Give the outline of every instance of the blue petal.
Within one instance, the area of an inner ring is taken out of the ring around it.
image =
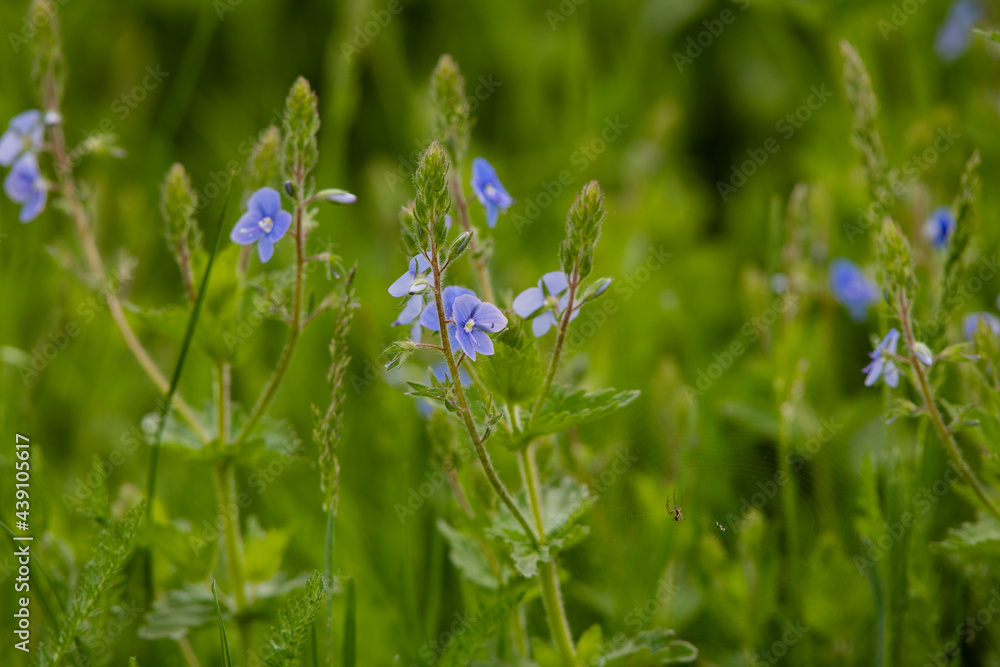
[[[395,325],[411,323],[420,313],[423,306],[423,297],[420,295],[414,295],[408,299],[406,305],[397,318],[392,324]]]
[[[875,384],[882,373],[885,363],[885,359],[878,358],[861,370],[867,374],[864,384],[866,386],[871,386]]]
[[[473,318],[473,314],[482,303],[477,297],[466,294],[456,297],[452,306],[452,312],[449,320],[455,322],[463,330],[466,323]]]
[[[275,242],[281,239],[287,233],[292,221],[292,214],[283,210],[279,210],[272,218],[273,226],[272,230],[268,235],[271,240]]]
[[[396,297],[401,297],[408,294],[410,285],[416,277],[414,273],[408,271],[405,273],[392,283],[388,289],[389,295]]]
[[[532,332],[536,337],[540,337],[547,333],[550,328],[557,325],[557,321],[552,311],[546,311],[532,320]]]
[[[893,388],[897,388],[899,381],[899,371],[895,364],[891,361],[886,361],[883,373],[883,381],[889,386]]]
[[[541,281],[550,295],[557,296],[568,289],[568,280],[564,271],[554,271],[546,273],[542,276]]]
[[[990,313],[982,312],[967,314],[963,319],[962,330],[966,340],[973,340],[974,335],[978,328],[980,320],[983,320],[992,332],[996,335],[1000,335],[1000,318]]]
[[[230,239],[235,243],[242,245],[247,245],[256,241],[263,235],[263,231],[259,225],[260,218],[254,212],[247,212],[240,217],[230,234]]]
[[[499,211],[495,203],[491,200],[484,200],[483,205],[486,213],[487,223],[490,228],[494,228],[498,219]]]
[[[448,286],[442,292],[442,299],[444,307],[446,321],[451,319],[453,303],[458,296],[465,295],[476,296],[472,289],[456,286]],[[439,321],[435,299],[431,299],[429,304],[422,314],[420,319],[421,325],[430,330],[435,331],[439,331]]]
[[[528,317],[545,305],[545,297],[541,287],[533,287],[525,290],[518,295],[514,300],[512,306],[515,313],[523,318]]]
[[[258,220],[267,217],[274,218],[281,209],[281,201],[280,194],[272,188],[268,187],[262,187],[252,194],[247,201],[247,211],[257,213]]]
[[[475,328],[480,331],[489,332],[498,332],[503,330],[507,325],[508,321],[500,309],[493,304],[486,302],[480,302],[475,308],[471,316],[475,323]]]
[[[486,198],[484,190],[486,185],[490,183],[498,183],[498,178],[496,172],[487,160],[481,157],[477,157],[473,160],[472,169],[471,186],[475,194],[482,204]]]
[[[0,165],[5,166],[9,166],[23,150],[23,140],[21,136],[9,130],[0,137]]]
[[[476,351],[481,354],[490,355],[494,355],[494,346],[492,341],[488,335],[481,331],[474,329],[470,334]],[[475,354],[469,356],[475,361]]]
[[[44,131],[42,120],[42,115],[40,111],[32,109],[23,112],[15,116],[9,121],[8,128],[18,134],[29,137],[33,139],[40,138],[40,133]]]
[[[34,219],[44,210],[47,199],[47,188],[43,182],[37,182],[34,190],[20,212],[19,218],[22,223],[27,223]]]
[[[432,298],[421,314],[419,321],[420,325],[432,331],[439,331],[439,321],[436,303],[435,299]]]
[[[411,258],[411,262],[409,270],[422,273],[430,269],[430,261],[421,253]],[[416,267],[414,270],[414,262]]]
[[[274,244],[266,235],[262,235],[259,239],[257,245],[258,252],[261,262],[265,263],[270,260],[274,252]]]
[[[476,341],[474,335],[475,331],[471,332],[465,330],[464,327],[457,327],[453,324],[448,324],[449,334],[453,334],[461,350],[475,362],[476,356]]]

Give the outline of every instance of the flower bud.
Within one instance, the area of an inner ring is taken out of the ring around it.
[[[280,181],[281,161],[281,134],[277,127],[269,126],[261,132],[257,141],[252,149],[247,163],[246,178],[247,189],[251,192],[255,192],[264,186],[273,187]]]
[[[420,230],[427,230],[433,237],[436,245],[443,244],[447,231],[444,218],[451,206],[451,200],[448,188],[449,161],[442,147],[436,142],[432,142],[428,148],[422,155],[414,176],[416,191],[413,213],[414,228],[411,236],[426,240],[426,235],[421,235]]]
[[[566,238],[560,250],[560,258],[563,270],[569,275],[578,274],[579,279],[586,277],[592,270],[594,248],[600,236],[601,227],[606,215],[603,202],[604,195],[597,181],[588,182],[578,195],[567,216],[566,227]]]
[[[431,78],[431,92],[433,105],[436,111],[438,128],[445,140],[455,160],[462,160],[468,147],[470,131],[470,109],[465,93],[465,81],[460,72],[458,65],[450,55],[444,54],[440,58]]]
[[[877,255],[881,268],[883,289],[889,293],[891,302],[894,302],[900,290],[910,291],[915,286],[909,242],[893,219],[886,217],[883,223],[882,229],[877,241]]]
[[[283,173],[285,178],[294,182],[304,178],[314,167],[318,158],[318,151],[316,138],[320,125],[317,96],[312,90],[308,81],[300,76],[292,87],[287,97],[284,115]]]

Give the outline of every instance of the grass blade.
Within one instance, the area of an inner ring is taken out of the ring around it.
[[[223,667],[233,667],[233,663],[224,622],[216,590],[216,583],[214,579],[212,581],[212,590],[215,600],[217,608],[220,633],[220,644],[223,656]]]
[[[346,605],[343,638],[343,656],[342,667],[355,667],[356,661],[356,633],[357,629],[356,612],[356,607],[355,584],[353,577],[346,579]]]

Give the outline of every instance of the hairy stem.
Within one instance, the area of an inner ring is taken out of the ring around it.
[[[916,340],[913,334],[909,305],[904,291],[900,289],[897,295],[900,312],[900,317],[907,343],[910,363],[916,373],[925,408],[931,419],[947,453],[966,481],[994,517],[1000,520],[1000,509],[981,484],[964,458],[934,401],[925,370],[915,351]]]
[[[480,462],[489,481],[499,498],[521,525],[532,542],[537,543],[537,537],[526,518],[517,506],[495,469],[479,434],[465,395],[447,331],[447,322],[444,315],[444,306],[442,296],[442,276],[437,249],[432,237],[432,244],[430,260],[434,281],[434,291],[443,351],[452,379],[458,401],[462,419]]]
[[[235,438],[234,445],[240,445],[256,425],[274,396],[290,364],[302,328],[302,295],[304,283],[305,243],[305,234],[303,219],[305,205],[301,200],[303,188],[304,175],[297,179],[296,193],[297,201],[295,212],[295,228],[296,260],[292,312],[288,337],[277,366],[267,382],[264,390],[253,407],[246,421]]]
[[[469,217],[468,205],[456,173],[452,173],[450,187],[457,211],[460,223],[465,231],[471,233],[470,244],[471,256],[485,300],[495,304],[495,297],[485,260],[482,256],[478,242]]]

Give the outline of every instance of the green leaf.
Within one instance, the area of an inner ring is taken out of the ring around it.
[[[212,591],[216,606],[220,635],[221,650],[223,657],[223,667],[232,667],[233,663],[228,641],[225,625],[221,609],[216,592],[216,583],[214,579],[212,582]]]
[[[985,514],[980,514],[976,522],[967,522],[962,524],[957,528],[949,529],[947,535],[943,541],[931,544],[931,550],[941,553],[950,553],[966,557],[993,557],[1000,556],[1000,523],[994,518]]]
[[[216,615],[216,606],[213,595],[201,584],[187,584],[182,588],[168,591],[166,598],[154,602],[152,610],[146,615],[145,625],[137,631],[140,638],[149,640],[156,639],[168,639],[178,640],[188,635],[188,631],[209,625]]]
[[[539,667],[562,667],[564,663],[561,657],[551,644],[538,637],[531,637],[531,648],[532,656]]]
[[[538,392],[543,383],[543,372],[539,358],[535,337],[526,335],[524,321],[518,321],[494,337],[494,355],[484,356],[479,368],[481,378],[488,389],[496,395],[504,403],[519,404],[532,399]]]
[[[144,525],[139,537],[140,545],[157,555],[166,559],[174,566],[181,579],[188,581],[196,581],[207,577],[213,568],[215,548],[204,549],[209,543],[196,535],[181,522],[167,524],[150,521]]]
[[[618,391],[609,388],[592,392],[581,390],[570,392],[565,387],[553,386],[537,418],[522,430],[509,434],[504,431],[497,433],[495,437],[503,445],[514,450],[518,450],[540,436],[562,432],[566,430],[603,417],[631,403],[640,395],[639,391]]]
[[[474,538],[454,528],[443,519],[438,519],[437,527],[449,544],[449,553],[451,562],[464,576],[468,580],[477,585],[488,589],[495,590],[499,588],[500,584],[481,548]]]
[[[292,536],[292,529],[280,529],[264,530],[260,525],[256,516],[250,516],[247,521],[244,544],[246,573],[249,581],[257,582],[271,579],[279,570],[285,553]]]
[[[556,485],[545,485],[541,492],[542,520],[546,536],[546,543],[536,547],[507,508],[503,506],[494,517],[493,526],[487,529],[488,534],[501,539],[507,543],[511,550],[511,555],[519,572],[526,577],[533,577],[537,575],[539,563],[548,563],[559,553],[568,549],[582,541],[589,534],[589,528],[576,523],[593,502],[587,487],[570,478],[564,478]],[[525,492],[521,490],[514,498],[516,504],[527,517],[532,514]]]
[[[603,641],[603,631],[600,624],[594,624],[584,632],[576,642],[576,646],[577,656],[580,663],[586,665],[590,665],[595,658],[599,655]]]
[[[294,667],[299,664],[298,655],[309,634],[310,629],[324,599],[324,587],[322,574],[314,572],[307,581],[304,592],[294,597],[279,613],[279,623],[272,631],[269,642],[272,650],[264,661],[265,667]]]
[[[663,665],[689,663],[694,662],[698,656],[697,648],[685,640],[674,639],[675,631],[662,628],[657,628],[652,630],[641,632],[621,645],[605,652],[591,663],[596,667],[648,667],[652,665]]]
[[[481,645],[495,635],[496,631],[520,602],[526,592],[522,586],[502,590],[491,605],[482,607],[463,625],[461,630],[453,635],[453,639],[448,644],[438,663],[439,667],[455,667],[468,665]]]

